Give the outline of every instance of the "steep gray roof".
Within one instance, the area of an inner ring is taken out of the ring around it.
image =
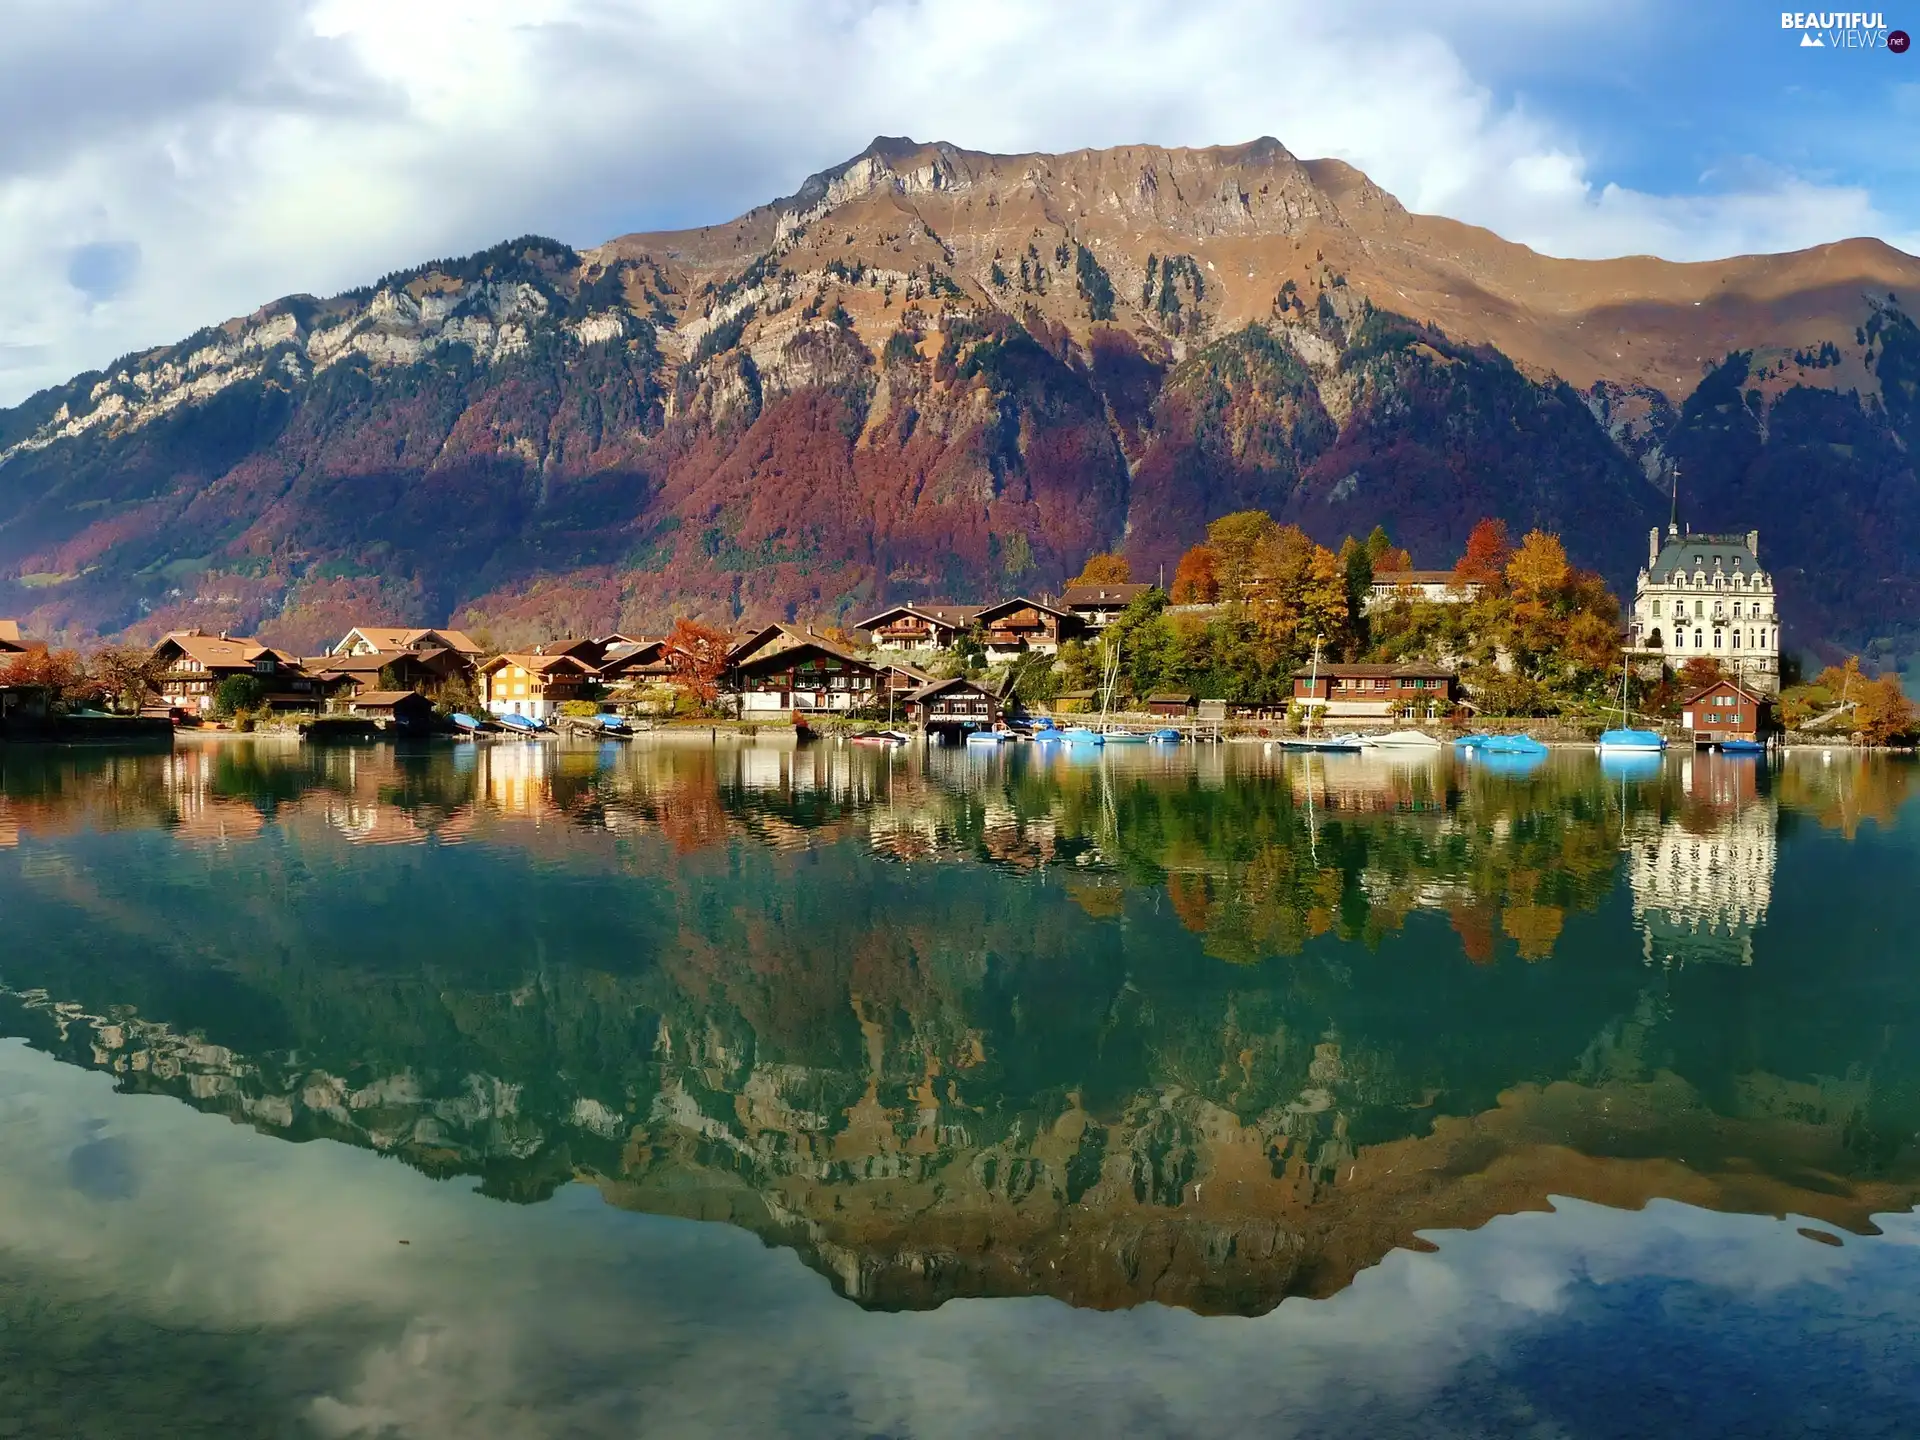
[[[1750,577],[1763,572],[1746,535],[1692,534],[1666,538],[1649,572],[1649,583],[1661,585],[1675,584],[1679,577],[1691,576],[1696,570],[1703,572],[1710,582],[1716,572],[1732,577],[1739,573]]]

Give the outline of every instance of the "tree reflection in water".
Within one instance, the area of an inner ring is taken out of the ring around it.
[[[1914,1200],[1915,1046],[1902,1042],[1920,987],[1866,932],[1835,935],[1797,895],[1864,903],[1880,866],[1911,864],[1914,829],[1899,829],[1909,765],[1797,754],[1776,770],[1704,754],[1623,776],[1567,753],[1527,776],[1459,768],[1451,758],[1280,757],[1251,746],[1107,757],[862,753],[848,748],[664,743],[596,748],[529,744],[322,752],[243,740],[153,756],[0,754],[0,899],[10,919],[0,1026],[70,1060],[288,1138],[336,1138],[522,1201],[584,1178],[621,1206],[730,1221],[792,1246],[863,1304],[922,1307],[955,1295],[1045,1292],[1099,1307],[1157,1299],[1201,1309],[1259,1313],[1290,1293],[1328,1294],[1422,1227],[1468,1225],[1563,1194],[1634,1206],[1661,1195],[1726,1209],[1813,1214],[1855,1229]],[[1888,934],[1914,899],[1873,889]]]

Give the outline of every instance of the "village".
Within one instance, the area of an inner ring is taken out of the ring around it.
[[[1483,522],[1452,570],[1419,570],[1379,532],[1334,552],[1256,511],[1217,520],[1166,586],[1133,580],[1119,556],[1096,556],[1059,594],[1015,594],[986,605],[901,601],[842,625],[774,622],[734,634],[681,617],[651,633],[613,633],[497,649],[454,627],[357,624],[317,654],[300,655],[253,637],[177,629],[144,651],[112,646],[88,660],[38,644],[15,622],[0,620],[0,735],[61,714],[188,728],[299,728],[318,736],[579,733],[613,739],[658,726],[790,727],[801,737],[824,728],[884,740],[997,741],[1029,735],[1173,741],[1252,733],[1315,748],[1349,748],[1383,732],[1435,738],[1491,728],[1558,740],[1635,733],[1703,745],[1767,745],[1789,726],[1880,744],[1909,736],[1914,716],[1897,686],[1840,666],[1783,698],[1779,614],[1757,536],[1652,531],[1631,604],[1622,608],[1595,577],[1571,568],[1557,538],[1534,533],[1512,546],[1499,522]]]

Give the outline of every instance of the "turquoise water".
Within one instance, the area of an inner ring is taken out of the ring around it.
[[[1772,767],[1706,755],[1613,765],[1564,751],[1535,766],[1269,752],[1256,745],[1049,755],[655,743],[317,752],[236,740],[156,756],[0,749],[0,1435],[1039,1435],[1078,1425],[1120,1435],[1902,1435],[1914,1432],[1920,1302],[1920,981],[1913,952],[1920,831],[1909,763],[1805,752]]]

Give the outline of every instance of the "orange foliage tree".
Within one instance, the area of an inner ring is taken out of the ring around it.
[[[1088,558],[1078,576],[1067,583],[1074,585],[1087,585],[1098,586],[1130,583],[1131,578],[1130,567],[1124,556],[1112,553],[1096,553]]]
[[[82,659],[75,651],[37,648],[0,658],[0,684],[46,688],[57,701],[71,705],[93,699],[99,688],[94,684]]]
[[[1723,679],[1722,666],[1716,661],[1707,656],[1692,656],[1685,661],[1678,675],[1683,699],[1694,693]]]
[[[711,703],[718,695],[719,680],[726,670],[730,646],[729,637],[723,632],[682,616],[676,620],[665,641],[668,661],[676,685],[692,694],[703,703]]]
[[[1557,535],[1537,530],[1529,533],[1505,567],[1505,577],[1512,593],[1518,601],[1540,603],[1553,597],[1568,583],[1570,567],[1564,546]]]
[[[1507,566],[1513,554],[1505,522],[1497,519],[1481,519],[1471,532],[1464,552],[1454,567],[1455,578],[1462,583],[1478,583],[1497,590],[1504,584]]]
[[[1857,658],[1850,658],[1845,667],[1830,667],[1815,682],[1854,702],[1851,730],[1868,744],[1881,745],[1913,735],[1916,724],[1916,712],[1896,677],[1887,674],[1870,680],[1863,676]]]
[[[1174,604],[1209,604],[1218,601],[1220,590],[1214,553],[1208,546],[1201,544],[1192,547],[1182,555],[1176,569],[1169,597]]]

